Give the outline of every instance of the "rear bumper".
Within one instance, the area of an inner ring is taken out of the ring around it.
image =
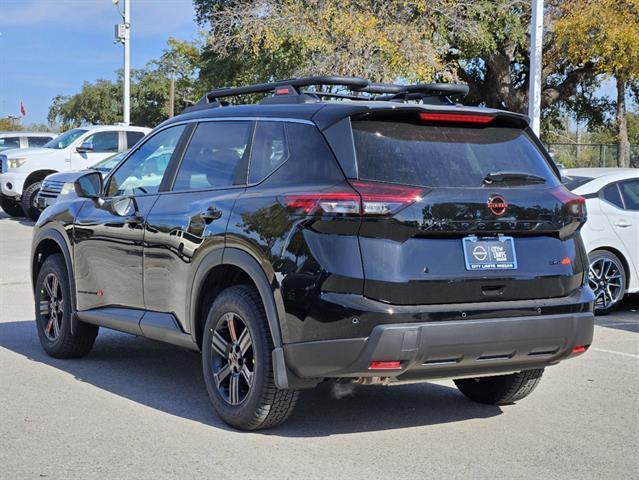
[[[437,378],[456,378],[518,371],[543,367],[554,364],[573,355],[572,350],[574,346],[591,345],[593,336],[594,316],[589,312],[562,314],[469,320],[377,325],[368,337],[307,342],[288,344],[283,347],[287,366],[299,378],[388,377],[396,377],[400,380]],[[370,370],[369,366],[372,361],[401,361],[401,368],[393,370]]]

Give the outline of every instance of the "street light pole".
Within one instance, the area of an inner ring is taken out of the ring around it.
[[[124,60],[123,83],[123,122],[126,126],[130,124],[130,4],[131,0],[123,0],[124,4],[124,23],[125,27],[123,44],[124,42]]]
[[[532,0],[531,40],[530,51],[529,80],[529,97],[528,114],[532,122],[531,126],[536,135],[539,136],[540,132],[541,98],[542,66],[543,15],[544,0]]]
[[[171,65],[170,72],[169,95],[169,110],[168,115],[171,119],[174,115],[175,95],[175,65]]]

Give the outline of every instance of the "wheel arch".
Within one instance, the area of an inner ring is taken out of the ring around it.
[[[38,181],[42,180],[47,176],[58,172],[55,170],[49,170],[46,169],[42,170],[37,170],[29,174],[25,180],[22,189],[23,191],[27,188],[32,184]]]
[[[267,278],[266,274],[256,259],[244,251],[234,248],[224,248],[226,249],[210,252],[200,263],[193,279],[189,309],[190,329],[197,343],[201,346],[203,317],[205,308],[223,288],[211,291],[212,287],[216,287],[216,281],[221,281],[224,288],[236,284],[252,284],[259,292],[265,311],[269,328],[275,348],[282,347],[282,336],[280,324],[280,317],[276,303],[273,289]]]
[[[38,275],[43,264],[47,257],[54,254],[62,254],[65,262],[70,289],[72,313],[71,331],[74,332],[76,328],[76,320],[75,316],[76,304],[76,294],[71,251],[66,238],[64,234],[54,228],[38,231],[34,236],[32,245],[31,260],[31,278],[32,290],[35,296],[35,286]]]

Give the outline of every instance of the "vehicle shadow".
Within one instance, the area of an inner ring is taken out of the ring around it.
[[[41,349],[33,321],[0,323],[0,346],[22,355],[32,361],[45,364],[73,375],[76,379],[147,406],[167,413],[219,428],[229,429],[216,415],[209,402],[203,382],[199,354],[169,345],[102,329],[92,352],[83,359],[63,360],[51,358]],[[432,425],[492,417],[502,413],[499,407],[475,404],[467,400],[453,387],[431,384],[416,384],[392,387],[374,386],[360,386],[343,391],[344,396],[339,400],[334,393],[332,383],[326,382],[314,390],[303,392],[295,410],[288,422],[280,427],[258,433],[289,437],[318,437],[357,432],[364,432]]]
[[[617,309],[609,314],[604,316],[597,316],[595,320],[597,326],[632,332],[639,333],[639,294],[627,294]]]
[[[7,214],[0,208],[0,221],[4,220],[5,221],[9,221],[18,223],[22,225],[29,226],[34,226],[35,222],[25,217],[12,217]]]

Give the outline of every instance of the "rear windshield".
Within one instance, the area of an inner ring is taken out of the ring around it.
[[[559,182],[541,153],[522,129],[511,127],[470,127],[439,125],[426,125],[378,120],[374,121],[353,121],[353,127],[359,174],[359,179],[415,185],[439,187],[481,187],[484,178],[490,173],[511,172],[531,174],[545,178],[547,186],[556,186]]]
[[[562,178],[562,183],[570,190],[574,190],[579,187],[589,182],[594,179],[592,177],[576,176],[567,176]]]

